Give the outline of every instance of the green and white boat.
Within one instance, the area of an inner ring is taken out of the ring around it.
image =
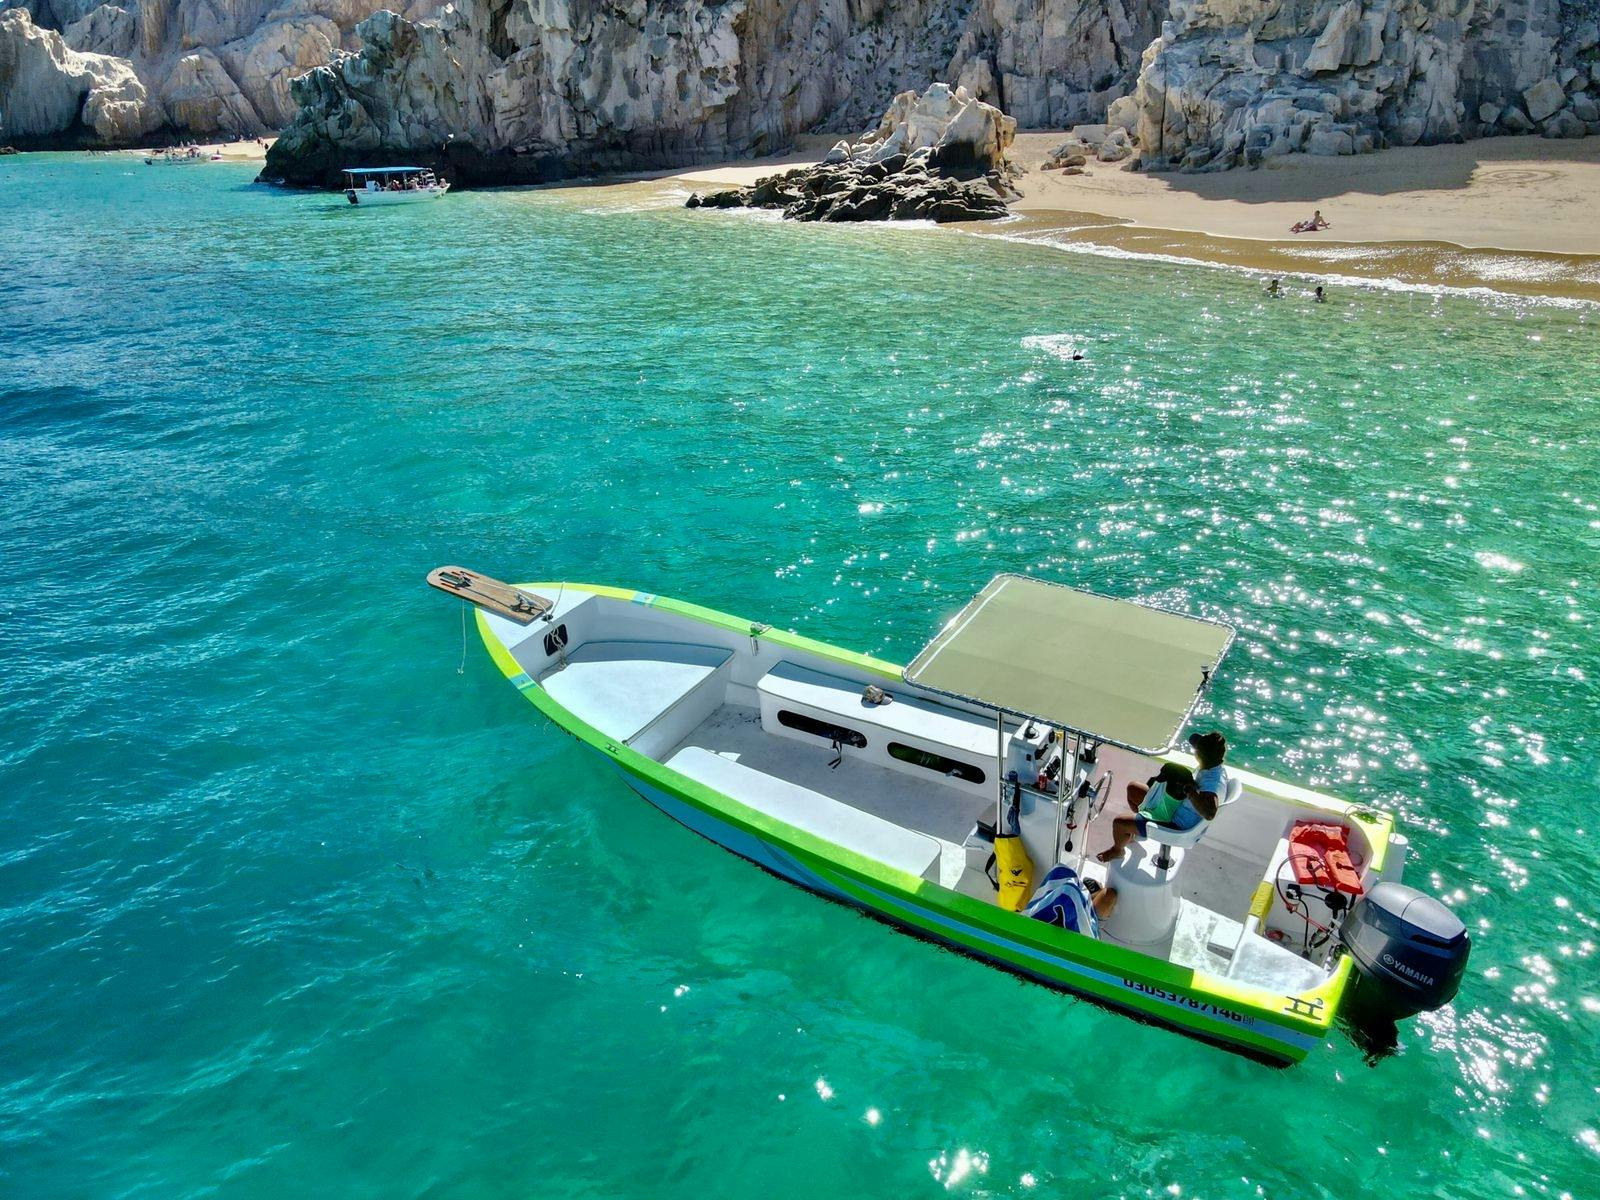
[[[1221,624],[1008,574],[995,578],[906,668],[679,600],[611,587],[559,582],[504,585],[459,568],[439,568],[429,583],[476,605],[477,624],[494,664],[544,716],[604,758],[636,793],[681,824],[776,875],[968,955],[1264,1061],[1293,1064],[1322,1042],[1342,1012],[1378,1028],[1452,998],[1468,953],[1465,929],[1443,905],[1399,883],[1408,847],[1390,815],[1235,767],[1215,818],[1187,831],[1151,824],[1120,861],[1100,865],[1114,817],[1130,815],[1124,785],[1153,778],[1165,762],[1194,763],[1171,751],[1234,636]],[[1062,862],[1090,887],[1115,888],[1117,904],[1092,937],[1003,907],[995,862],[995,829],[1018,833],[1038,876]],[[1336,886],[1309,848],[1341,849],[1346,886]]]

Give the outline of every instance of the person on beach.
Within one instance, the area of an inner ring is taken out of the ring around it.
[[[1291,233],[1315,232],[1330,228],[1330,223],[1325,220],[1319,210],[1315,210],[1312,218],[1300,221],[1291,226]]]

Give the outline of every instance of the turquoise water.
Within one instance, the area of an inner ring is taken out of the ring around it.
[[[0,1087],[0,1193],[22,1197],[999,1196],[1593,1196],[1600,1188],[1597,770],[1600,442],[1595,310],[1341,289],[1330,306],[1263,301],[1257,280],[1220,271],[1102,260],[933,231],[799,227],[649,205],[645,190],[460,194],[426,208],[350,213],[328,199],[251,188],[248,167],[154,171],[122,160],[29,156],[0,164]],[[1470,974],[1453,1009],[1412,1024],[1397,1055],[1373,1067],[1343,1040],[1276,1072],[957,958],[790,888],[675,827],[543,723],[462,634],[458,609],[420,583],[444,561],[514,577],[576,577],[677,595],[903,660],[994,571],[1023,570],[1232,619],[1242,636],[1211,700],[1240,761],[1402,812],[1416,851],[1411,880],[1450,897],[1477,938]]]

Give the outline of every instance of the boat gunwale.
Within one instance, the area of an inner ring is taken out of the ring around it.
[[[825,878],[834,871],[877,894],[873,900],[850,892],[853,903],[890,921],[1049,983],[1125,1008],[1164,1025],[1236,1045],[1253,1046],[1274,1058],[1298,1061],[1308,1051],[1198,1011],[1145,1008],[1133,1003],[1140,993],[1089,979],[1058,980],[1027,965],[929,928],[927,918],[886,911],[881,901],[930,907],[976,935],[986,931],[1019,946],[1021,953],[1119,973],[1127,983],[1164,991],[1184,1002],[1197,1001],[1266,1023],[1294,1035],[1324,1039],[1332,1026],[1352,972],[1349,958],[1342,956],[1326,980],[1299,994],[1273,992],[1201,972],[1121,946],[1049,926],[890,867],[764,814],[617,741],[570,712],[522,668],[491,628],[483,611],[474,609],[479,632],[496,667],[557,727],[606,757],[625,772],[765,842],[773,843]],[[790,631],[767,628],[720,611],[657,594],[587,583],[548,581],[515,584],[527,590],[561,588],[652,607],[708,625],[810,653],[902,683],[897,665]],[[1255,790],[1371,825],[1373,869],[1379,869],[1393,823],[1391,815],[1239,769],[1233,772]],[[1185,762],[1188,755],[1159,756]]]

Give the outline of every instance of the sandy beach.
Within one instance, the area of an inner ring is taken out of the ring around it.
[[[1023,219],[998,226],[963,226],[963,230],[1079,248],[1207,262],[1298,278],[1390,278],[1414,284],[1486,288],[1520,294],[1600,299],[1600,221],[1593,219],[1600,188],[1600,137],[1564,141],[1527,137],[1488,139],[1457,145],[1394,149],[1362,157],[1322,158],[1295,155],[1259,169],[1203,175],[1150,174],[1092,161],[1085,176],[1041,171],[1038,166],[1066,135],[1059,131],[1027,131],[1018,135],[1012,156],[1024,168],[1014,209]],[[773,172],[817,161],[832,139],[813,137],[785,157],[696,168],[666,176],[687,187],[741,187]],[[1318,208],[1333,227],[1317,235],[1291,235],[1288,227]]]
[[[193,146],[205,157],[219,154],[224,161],[264,161],[267,150],[276,139],[270,136],[264,138],[224,142],[197,143]],[[131,155],[146,156],[171,147],[155,147],[122,151]]]

